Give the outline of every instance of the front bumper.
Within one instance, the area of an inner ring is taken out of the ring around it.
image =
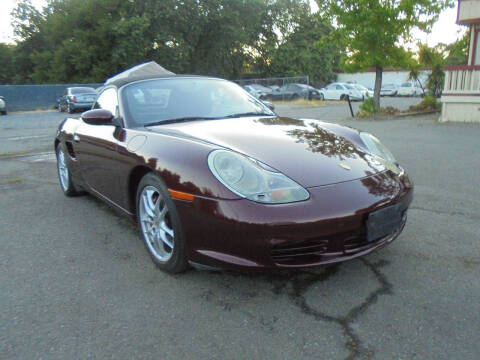
[[[406,211],[412,199],[413,189],[407,175],[398,177],[389,171],[361,179],[332,185],[309,188],[310,200],[296,203],[273,205],[264,205],[244,199],[232,200],[224,200],[196,197],[194,202],[176,201],[187,245],[189,260],[195,263],[214,267],[258,269],[273,268],[296,268],[314,266],[344,261],[367,254],[388,244],[400,234],[406,222]],[[366,241],[366,220],[370,212],[394,204],[400,204],[403,211],[402,225],[393,232],[371,242]]]

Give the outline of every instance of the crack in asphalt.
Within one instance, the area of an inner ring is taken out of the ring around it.
[[[363,258],[358,259],[372,272],[379,285],[374,291],[370,292],[366,298],[358,305],[353,307],[343,316],[334,316],[316,309],[309,304],[305,295],[310,288],[316,284],[326,281],[338,274],[341,264],[328,265],[321,273],[305,270],[301,270],[281,272],[273,272],[266,274],[257,274],[239,273],[227,271],[214,271],[210,273],[221,276],[226,273],[230,276],[263,279],[272,286],[271,291],[276,295],[286,294],[291,303],[298,308],[304,314],[313,318],[317,321],[322,321],[337,324],[341,327],[346,338],[345,348],[349,353],[345,360],[351,360],[361,358],[373,358],[374,351],[363,344],[359,336],[352,327],[352,323],[361,315],[366,313],[378,300],[381,296],[393,294],[393,286],[379,269],[389,264],[387,260],[379,260],[375,264]],[[232,311],[236,304],[224,299],[216,301],[213,290],[208,290],[200,296],[207,301],[212,301],[226,311]],[[261,316],[260,324],[273,331],[276,318],[269,323]],[[259,294],[253,293],[246,296],[240,296],[240,302],[245,301]],[[232,291],[231,285],[225,285]]]
[[[350,309],[346,315],[336,317],[315,309],[308,304],[305,294],[311,286],[329,279],[338,273],[341,264],[334,265],[327,267],[323,273],[317,274],[306,271],[290,276],[286,279],[286,275],[269,276],[269,280],[273,286],[272,291],[276,294],[280,294],[285,291],[292,302],[296,306],[306,315],[313,317],[316,321],[322,321],[339,324],[343,330],[345,336],[349,339],[344,345],[350,354],[345,359],[350,360],[362,357],[369,358],[373,357],[374,351],[363,345],[359,337],[355,332],[351,325],[358,317],[366,312],[371,306],[377,302],[380,296],[393,294],[393,287],[384,274],[379,269],[389,263],[385,260],[381,260],[376,263],[372,263],[364,259],[359,259],[367,268],[371,270],[380,285],[377,289],[370,293],[361,304]],[[291,291],[286,290],[290,282],[292,289]]]
[[[475,220],[480,220],[480,217],[475,215],[462,212],[451,211],[447,211],[432,209],[415,206],[416,207],[410,207],[409,210],[417,210],[429,212],[437,214],[446,215],[458,216],[462,216]]]

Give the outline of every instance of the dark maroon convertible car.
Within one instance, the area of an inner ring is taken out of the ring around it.
[[[207,77],[173,75],[157,65],[152,63],[134,68],[107,81],[99,93],[93,109],[82,114],[81,119],[67,118],[59,126],[55,140],[59,178],[62,190],[68,196],[87,191],[137,220],[145,245],[153,260],[162,269],[169,272],[181,272],[190,264],[218,268],[246,268],[250,269],[307,267],[343,261],[367,254],[388,244],[397,237],[405,225],[407,209],[412,199],[413,186],[408,176],[389,151],[373,135],[339,125],[313,120],[299,120],[277,116],[263,103],[229,81]]]

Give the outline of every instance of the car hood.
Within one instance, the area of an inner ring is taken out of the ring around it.
[[[151,131],[208,143],[242,153],[256,159],[286,175],[304,187],[310,187],[326,185],[362,178],[383,170],[373,160],[370,156],[352,142],[337,134],[325,123],[314,120],[301,120],[279,117],[243,118],[188,122],[161,125],[149,128]]]

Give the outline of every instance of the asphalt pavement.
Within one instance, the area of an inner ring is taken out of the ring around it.
[[[91,196],[68,198],[61,193],[56,174],[53,142],[56,126],[66,116],[55,112],[11,114],[0,119],[0,359],[75,359],[79,358],[206,359],[480,359],[480,353],[480,166],[480,126],[473,124],[438,124],[435,115],[387,121],[361,121],[348,118],[341,103],[317,108],[284,106],[276,108],[280,115],[291,115],[334,121],[374,133],[389,147],[415,182],[415,195],[404,232],[389,246],[364,258],[333,266],[297,271],[256,274],[191,270],[174,276],[163,273],[152,264],[134,224]]]

